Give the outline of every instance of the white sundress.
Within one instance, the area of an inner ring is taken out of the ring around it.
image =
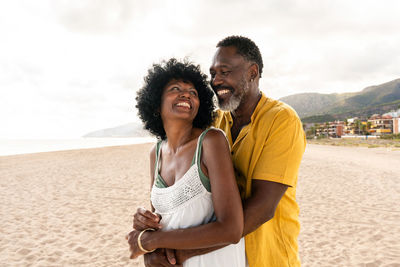
[[[212,194],[206,189],[201,180],[200,175],[200,164],[202,140],[208,130],[206,130],[199,136],[194,157],[194,161],[189,169],[182,178],[169,187],[157,187],[156,182],[159,175],[160,163],[161,140],[157,145],[154,182],[151,192],[151,201],[156,213],[161,214],[162,218],[161,223],[164,231],[188,228],[197,226],[208,223],[214,219],[214,211],[212,199]],[[244,237],[236,244],[232,244],[225,247],[206,254],[192,257],[185,261],[183,267],[200,267],[207,266],[230,267],[246,267],[245,246]]]

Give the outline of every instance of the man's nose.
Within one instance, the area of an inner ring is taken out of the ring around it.
[[[217,86],[222,85],[223,81],[223,80],[220,75],[216,74],[215,75],[211,80],[211,85],[213,86]]]

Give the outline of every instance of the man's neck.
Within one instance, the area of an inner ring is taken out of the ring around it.
[[[261,92],[257,89],[257,94],[247,95],[247,96],[236,110],[231,112],[232,117],[233,121],[233,125],[231,127],[231,134],[232,140],[234,143],[239,134],[242,128],[251,122],[251,118],[258,103],[261,98]]]
[[[232,117],[234,121],[241,122],[247,122],[246,124],[250,122],[251,121],[251,117],[258,103],[261,98],[261,93],[258,89],[256,92],[245,96],[242,102],[237,109],[231,112]]]

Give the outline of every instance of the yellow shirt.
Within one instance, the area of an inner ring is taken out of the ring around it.
[[[242,128],[236,140],[233,144],[230,129],[233,122],[230,112],[218,111],[218,116],[215,122],[215,126],[223,130],[226,134],[231,147],[232,157],[238,184],[242,199],[246,199],[251,196],[251,179],[266,180],[284,184],[289,186],[277,207],[273,218],[262,225],[255,231],[245,236],[247,258],[250,267],[267,267],[300,266],[298,251],[297,238],[299,234],[300,226],[298,218],[299,210],[295,197],[298,171],[302,156],[304,152],[306,143],[305,137],[301,122],[295,111],[286,104],[268,98],[263,94],[253,113],[250,123]]]

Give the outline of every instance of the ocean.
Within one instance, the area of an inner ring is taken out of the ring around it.
[[[44,152],[68,150],[76,149],[91,148],[125,145],[148,143],[152,143],[156,141],[156,139],[152,137],[136,137],[134,138],[87,138],[65,139],[0,139],[0,156],[14,155],[21,154]]]

